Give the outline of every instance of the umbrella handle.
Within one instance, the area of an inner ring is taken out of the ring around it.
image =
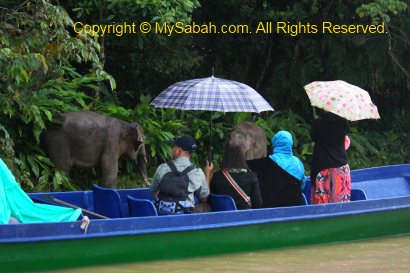
[[[211,145],[209,150],[208,157],[209,162],[212,162],[213,156],[213,146]]]
[[[210,141],[210,145],[208,157],[209,162],[212,162],[213,151],[212,140],[212,129],[213,125],[212,116],[212,110],[210,113],[210,130],[209,135]]]

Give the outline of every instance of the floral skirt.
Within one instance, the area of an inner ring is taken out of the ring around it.
[[[312,185],[311,200],[311,204],[335,203],[338,202],[346,202],[350,201],[351,193],[351,182],[350,171],[349,164],[341,167],[335,168],[322,169],[316,177],[316,179]]]

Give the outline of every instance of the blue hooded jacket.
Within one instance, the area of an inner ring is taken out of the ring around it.
[[[292,176],[301,181],[301,187],[303,191],[305,184],[305,177],[304,172],[305,172],[303,163],[297,157],[293,156],[292,148],[293,142],[291,134],[287,131],[280,131],[272,138],[273,150],[273,154],[269,156],[271,160],[275,162],[279,166]]]

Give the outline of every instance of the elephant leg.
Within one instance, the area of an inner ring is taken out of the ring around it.
[[[68,174],[69,174],[73,165],[73,161],[71,155],[70,147],[69,143],[63,131],[58,130],[52,130],[47,132],[45,136],[45,148],[47,155],[57,168]]]
[[[104,185],[109,188],[115,188],[117,185],[118,165],[118,159],[116,156],[112,155],[103,155],[101,161],[101,166],[102,174],[104,181]]]

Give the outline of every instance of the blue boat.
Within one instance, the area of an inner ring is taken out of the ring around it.
[[[107,190],[97,186],[93,191],[73,192],[38,193],[29,194],[31,198],[39,202],[54,202],[60,200],[109,217],[111,219],[98,219],[91,215],[91,223],[86,233],[80,227],[80,221],[74,222],[37,224],[0,225],[0,269],[7,272],[51,270],[64,268],[165,259],[169,259],[247,251],[252,251],[311,244],[346,241],[409,233],[410,229],[410,164],[365,169],[352,171],[352,202],[321,205],[313,205],[237,211],[231,197],[214,195],[210,199],[214,212],[197,214],[157,216],[150,199],[151,195],[148,189]],[[305,191],[306,200],[309,200],[309,191]]]

